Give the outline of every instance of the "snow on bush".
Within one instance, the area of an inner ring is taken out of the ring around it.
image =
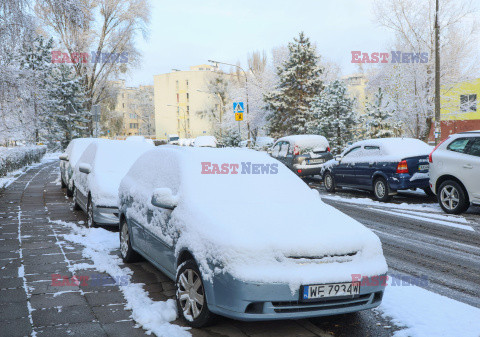
[[[177,254],[184,246],[193,253],[206,280],[211,280],[214,274],[228,272],[236,278],[247,281],[278,282],[289,284],[292,292],[298,290],[300,285],[318,282],[349,282],[353,273],[369,276],[383,274],[387,269],[379,238],[363,225],[321,201],[318,192],[312,190],[285,166],[264,153],[251,150],[226,148],[222,149],[161,147],[148,152],[141,156],[122,181],[119,190],[120,203],[132,202],[126,216],[142,224],[168,244],[175,245]],[[151,204],[152,194],[158,187],[169,188],[178,199],[177,207],[169,214]],[[300,264],[295,257],[309,257],[318,259],[334,255],[343,255],[356,253],[342,262]],[[221,174],[202,174],[202,171],[217,173]],[[147,217],[150,211],[153,217]],[[213,164],[218,165],[218,172]]]
[[[0,177],[4,176],[8,173],[26,166],[35,162],[39,162],[46,152],[47,147],[43,145],[37,146],[32,146],[16,147],[10,148],[0,147]]]

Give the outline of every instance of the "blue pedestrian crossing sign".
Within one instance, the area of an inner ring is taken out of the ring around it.
[[[242,102],[233,102],[233,109],[234,113],[244,113],[244,103]]]

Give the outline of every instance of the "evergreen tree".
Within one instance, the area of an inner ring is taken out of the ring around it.
[[[47,125],[48,132],[47,137],[50,142],[60,142],[63,148],[74,138],[88,136],[88,124],[91,114],[85,110],[86,97],[85,90],[80,78],[78,78],[72,67],[64,64],[60,64],[52,70],[52,85],[50,90],[50,94],[52,101],[50,116]]]
[[[354,141],[355,137],[358,120],[356,112],[353,110],[354,100],[348,97],[345,85],[341,82],[337,80],[328,85],[311,105],[311,113],[312,119],[308,124],[308,130],[310,133],[324,135],[328,140],[333,153],[340,153],[350,142]]]
[[[395,123],[392,119],[393,111],[389,111],[388,108],[389,103],[384,103],[384,97],[381,88],[379,88],[377,93],[375,93],[375,98],[373,104],[369,102],[366,105],[366,111],[365,120],[366,132],[365,136],[368,138],[389,138],[395,136],[395,131],[396,127]]]
[[[311,103],[324,87],[320,77],[324,70],[318,64],[319,58],[316,54],[315,47],[310,42],[303,32],[288,45],[289,53],[289,58],[278,69],[278,75],[279,81],[274,90],[265,95],[264,99],[267,105],[266,107],[268,114],[267,119],[269,132],[272,137],[279,137],[292,134],[303,134],[307,131],[306,126],[310,119],[309,108]]]

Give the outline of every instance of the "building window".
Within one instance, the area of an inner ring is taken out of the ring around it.
[[[138,129],[138,123],[130,123],[130,128],[133,129]]]
[[[467,95],[460,95],[460,110],[463,112],[472,112],[477,111],[477,95],[475,94],[471,94]]]
[[[186,79],[186,86],[188,90],[189,83],[188,79],[187,81]]]
[[[186,93],[187,104],[189,101],[189,93]]]
[[[125,108],[125,103],[122,103],[122,108]]]
[[[177,103],[179,103],[179,94],[177,93],[176,95],[177,99]]]
[[[180,81],[176,80],[176,89],[178,92],[179,88],[179,82]]]

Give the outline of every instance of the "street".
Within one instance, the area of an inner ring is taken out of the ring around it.
[[[52,286],[52,274],[69,275],[101,275],[113,281],[109,275],[101,271],[89,269],[95,264],[83,254],[81,245],[65,241],[64,237],[73,231],[57,222],[72,222],[82,228],[86,219],[82,212],[73,210],[71,200],[59,186],[58,162],[54,160],[34,167],[0,194],[1,241],[0,302],[4,304],[1,310],[0,327],[3,336],[22,336],[36,332],[38,336],[55,336],[67,334],[105,336],[138,336],[146,334],[144,330],[136,327],[119,287],[113,284],[100,286],[86,285]],[[400,197],[393,200],[395,206],[405,208],[405,202],[412,201],[411,211],[372,202],[364,192],[341,192],[336,195],[327,194],[317,181],[308,181],[312,187],[319,189],[324,201],[368,226],[380,237],[391,274],[428,277],[427,289],[473,306],[480,307],[480,291],[476,278],[480,274],[479,249],[479,208],[472,208],[465,217],[448,217],[438,211],[435,203],[423,196],[413,196],[412,200]],[[352,314],[297,321],[241,322],[219,317],[214,325],[206,328],[188,330],[194,336],[391,336],[397,328],[376,310]],[[173,282],[146,261],[127,265],[133,273],[131,282],[142,283],[153,301],[164,301],[174,296]],[[178,318],[173,324],[184,325]],[[426,201],[425,211],[419,211]]]

